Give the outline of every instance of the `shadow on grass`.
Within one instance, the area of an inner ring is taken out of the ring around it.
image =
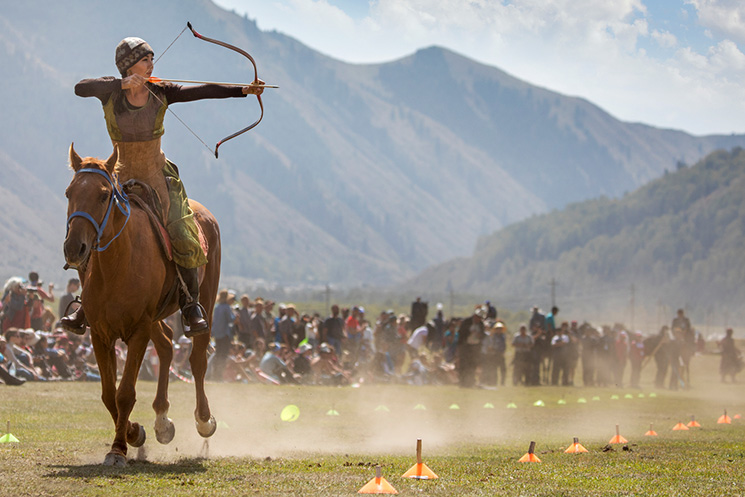
[[[205,466],[206,458],[186,458],[172,463],[162,463],[130,459],[125,467],[113,467],[100,464],[70,465],[51,465],[47,467],[52,471],[43,476],[47,478],[83,478],[106,477],[130,475],[159,475],[164,476],[171,475],[183,475],[204,473],[208,470]]]

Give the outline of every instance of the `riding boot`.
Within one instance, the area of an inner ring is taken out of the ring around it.
[[[187,337],[191,337],[209,332],[209,326],[204,315],[203,308],[199,302],[199,289],[198,268],[186,268],[179,266],[179,270],[188,290],[188,296],[181,289],[179,303],[181,308],[184,327],[184,333]]]
[[[83,307],[80,305],[71,313],[65,316],[60,319],[60,324],[65,330],[78,335],[84,335],[86,330],[86,320]]]

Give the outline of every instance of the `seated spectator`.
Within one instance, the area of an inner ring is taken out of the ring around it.
[[[383,349],[378,349],[373,356],[367,368],[367,376],[373,381],[387,383],[396,379],[394,363],[389,353],[387,344],[383,344]]]
[[[9,372],[14,375],[27,381],[40,381],[43,379],[34,368],[33,363],[33,357],[30,351],[25,349],[24,340],[19,330],[15,328],[10,328],[5,333],[5,339],[7,343],[6,350],[10,363],[10,367]]]
[[[407,372],[404,377],[407,382],[412,385],[422,385],[430,383],[430,377],[432,369],[426,354],[418,354],[413,359],[410,364]]]
[[[252,371],[254,355],[253,351],[247,351],[245,345],[240,341],[235,341],[231,344],[231,348],[225,365],[224,380],[228,382],[241,381],[248,382],[256,380],[256,377]]]
[[[350,377],[348,373],[342,369],[336,356],[333,349],[326,343],[322,343],[319,347],[319,355],[313,360],[312,367],[318,383],[324,385],[331,385],[338,386],[350,384]]]
[[[293,371],[298,377],[300,383],[309,384],[313,382],[313,377],[311,363],[313,348],[309,343],[303,343],[296,351],[296,356],[293,360]]]
[[[64,351],[57,348],[55,339],[46,334],[28,329],[24,335],[26,347],[32,348],[34,365],[41,373],[42,376],[48,380],[60,380],[58,379],[70,380],[74,378],[68,364],[68,360]]]
[[[282,345],[273,341],[269,346],[262,358],[259,365],[260,370],[265,374],[274,380],[282,384],[297,383],[293,373],[281,357]]]
[[[457,384],[458,380],[457,372],[454,364],[445,361],[442,353],[434,353],[432,361],[432,384],[453,385]]]

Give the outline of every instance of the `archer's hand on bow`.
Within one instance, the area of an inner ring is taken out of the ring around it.
[[[244,86],[242,89],[242,94],[246,95],[250,94],[259,96],[263,93],[265,82],[259,79],[258,78],[255,82],[248,86]]]

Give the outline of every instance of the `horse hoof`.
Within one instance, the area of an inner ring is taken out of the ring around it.
[[[175,435],[175,426],[171,419],[167,418],[165,429],[159,430],[156,422],[155,432],[157,441],[161,444],[169,444],[173,439]]]
[[[216,431],[217,427],[217,423],[214,416],[210,416],[210,418],[207,422],[203,422],[197,421],[196,425],[198,433],[204,438],[208,438],[212,436]]]
[[[106,455],[104,462],[104,466],[119,467],[126,467],[126,457],[119,453],[111,452]]]
[[[145,444],[146,438],[146,432],[143,426],[139,424],[139,431],[138,438],[133,442],[129,443],[129,445],[136,448],[140,447]]]

